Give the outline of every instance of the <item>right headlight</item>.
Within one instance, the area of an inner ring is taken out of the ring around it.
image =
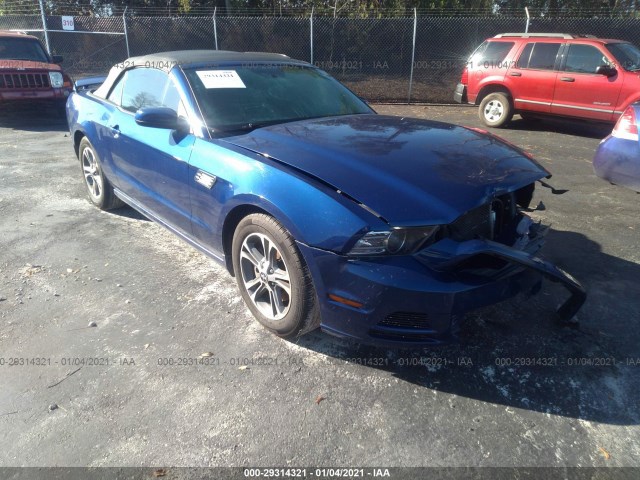
[[[414,253],[426,244],[428,240],[433,238],[440,226],[427,226],[416,228],[399,228],[386,231],[372,231],[367,233],[358,240],[354,246],[347,255],[358,256],[400,255]]]

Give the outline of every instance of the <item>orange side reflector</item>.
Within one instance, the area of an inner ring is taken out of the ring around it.
[[[356,308],[362,308],[364,304],[349,299],[338,296],[333,294],[329,294],[328,297],[332,300],[336,302],[340,303]]]

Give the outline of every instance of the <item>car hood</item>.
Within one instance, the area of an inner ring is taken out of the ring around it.
[[[58,65],[45,62],[32,61],[24,60],[2,60],[0,63],[0,71],[5,70],[36,70],[57,71],[61,71],[61,67]]]
[[[260,128],[244,135],[224,138],[226,142],[272,158],[315,177],[343,192],[376,213],[394,226],[412,226],[449,223],[465,212],[489,201],[493,196],[513,191],[550,175],[545,169],[519,149],[494,136],[482,131],[440,122],[371,114],[363,114],[305,120]]]

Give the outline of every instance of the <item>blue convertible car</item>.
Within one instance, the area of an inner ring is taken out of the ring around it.
[[[114,67],[98,88],[77,88],[67,103],[68,124],[91,201],[104,211],[127,203],[224,265],[235,276],[244,301],[259,322],[280,337],[293,337],[319,327],[330,333],[365,342],[392,346],[442,343],[455,339],[463,312],[512,297],[519,292],[536,292],[544,277],[563,284],[571,295],[557,312],[561,319],[570,321],[585,300],[585,291],[575,279],[534,254],[542,247],[546,228],[526,215],[537,181],[551,175],[523,151],[486,132],[439,122],[379,115],[340,83],[310,64],[275,54],[210,51],[182,51],[132,58]]]

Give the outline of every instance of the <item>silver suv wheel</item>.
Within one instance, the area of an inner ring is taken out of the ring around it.
[[[479,116],[481,121],[486,125],[490,127],[502,127],[510,121],[513,115],[513,108],[510,100],[504,92],[495,92],[485,96],[479,106]]]

